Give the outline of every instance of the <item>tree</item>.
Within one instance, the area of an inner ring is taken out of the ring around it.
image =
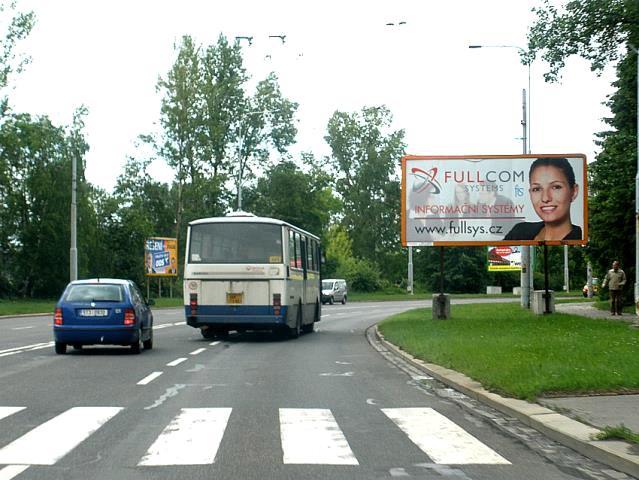
[[[590,61],[592,70],[599,74],[607,64],[616,62],[618,80],[613,84],[617,89],[608,102],[614,117],[604,120],[612,127],[609,131],[598,133],[597,138],[602,150],[590,168],[590,217],[589,222],[590,241],[587,251],[596,273],[601,274],[607,270],[613,259],[620,259],[629,278],[634,278],[634,249],[635,236],[633,215],[634,205],[632,190],[627,187],[633,184],[636,171],[637,149],[637,128],[635,118],[637,110],[637,59],[639,44],[639,2],[631,0],[584,0],[567,2],[564,11],[560,12],[546,0],[543,8],[535,9],[538,19],[529,31],[529,59],[533,59],[537,53],[543,52],[543,58],[550,63],[550,70],[546,75],[547,80],[556,81],[567,57],[576,54]]]
[[[335,112],[329,121],[326,139],[332,151],[331,157],[327,159],[327,164],[335,178],[335,188],[344,206],[342,223],[346,228],[353,243],[353,252],[355,257],[373,261],[384,268],[386,258],[399,250],[399,230],[400,190],[398,172],[399,161],[405,150],[403,130],[392,131],[392,113],[384,106],[361,109],[360,113]],[[387,277],[391,272],[383,271]]]
[[[67,128],[54,126],[47,117],[34,118],[27,114],[7,114],[0,126],[0,231],[0,251],[3,279],[0,283],[6,290],[0,293],[32,297],[37,296],[53,297],[59,295],[67,282],[69,269],[71,173],[71,163],[74,156],[79,166],[78,184],[81,191],[85,183],[82,173],[83,157],[88,148],[82,133],[84,112],[81,108],[76,114],[73,125]],[[81,195],[77,210],[80,217],[86,213],[90,206]]]
[[[7,26],[4,38],[0,44],[0,92],[2,92],[9,83],[10,77],[12,73],[19,73],[22,69],[29,61],[29,56],[21,55],[16,53],[16,46],[18,42],[26,38],[30,33],[35,23],[35,18],[33,12],[24,13],[15,11],[16,3],[14,0],[0,0],[0,25],[5,25]],[[8,101],[6,97],[0,97],[0,119],[6,113]]]
[[[323,172],[305,173],[292,161],[284,161],[268,168],[264,176],[258,179],[256,187],[247,196],[246,204],[249,210],[257,215],[271,217],[283,220],[320,236],[326,228],[336,208],[336,201],[329,186],[329,179]]]
[[[169,166],[176,170],[177,196],[175,233],[176,237],[182,228],[182,212],[184,207],[183,192],[186,183],[195,183],[203,170],[196,152],[201,121],[201,108],[198,90],[200,80],[199,61],[197,50],[190,36],[184,36],[178,48],[177,59],[168,74],[166,79],[159,79],[157,90],[164,93],[162,101],[160,123],[163,129],[161,139],[156,147]]]

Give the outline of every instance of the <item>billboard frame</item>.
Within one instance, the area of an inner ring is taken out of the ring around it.
[[[504,155],[406,155],[401,158],[401,242],[404,247],[409,246],[487,246],[492,245],[496,246],[517,245],[523,246],[558,245],[586,245],[588,241],[588,201],[587,164],[586,155],[579,153],[566,153],[562,154],[526,154]],[[536,159],[539,158],[562,158],[581,159],[583,165],[581,183],[578,183],[580,188],[579,194],[583,200],[583,214],[582,239],[576,240],[503,240],[471,241],[444,241],[422,242],[407,242],[407,233],[406,211],[407,205],[407,172],[406,165],[407,161],[422,160],[485,160],[489,159],[502,160],[527,159]]]

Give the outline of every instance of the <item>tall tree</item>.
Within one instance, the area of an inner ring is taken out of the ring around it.
[[[399,229],[400,189],[398,173],[399,161],[405,150],[403,130],[392,130],[392,113],[384,106],[363,109],[358,113],[335,112],[329,121],[326,139],[332,151],[332,155],[327,161],[335,178],[335,188],[344,205],[344,215],[343,222],[353,242],[353,254],[357,257],[377,262],[383,269],[386,257],[399,253]]]
[[[0,25],[6,26],[4,37],[0,43],[0,94],[1,94],[9,82],[12,73],[19,73],[29,60],[28,56],[16,53],[16,47],[18,42],[26,38],[30,33],[35,23],[35,17],[32,11],[25,13],[16,11],[16,4],[15,0],[0,0]],[[6,113],[8,102],[6,96],[0,96],[0,118]]]
[[[184,36],[180,45],[175,47],[178,51],[177,58],[166,78],[159,80],[157,90],[163,93],[160,122],[162,129],[161,137],[158,147],[159,153],[176,172],[177,196],[175,233],[176,237],[182,228],[183,194],[186,183],[195,183],[202,173],[202,166],[196,152],[201,121],[201,97],[198,92],[200,80],[200,64],[198,54],[198,49],[190,36]]]
[[[618,80],[613,84],[617,89],[608,102],[614,117],[604,120],[611,126],[610,130],[598,134],[598,143],[602,148],[590,170],[590,238],[588,253],[594,264],[595,272],[601,275],[606,271],[613,259],[620,259],[630,279],[634,277],[634,202],[632,190],[627,187],[634,184],[637,154],[637,127],[636,123],[637,101],[637,58],[639,46],[639,3],[635,0],[584,0],[568,2],[561,11],[545,0],[542,8],[534,9],[537,19],[528,33],[530,60],[543,51],[542,58],[549,63],[550,69],[546,76],[548,81],[556,81],[569,55],[579,55],[591,62],[591,68],[598,73],[608,64],[616,63]]]

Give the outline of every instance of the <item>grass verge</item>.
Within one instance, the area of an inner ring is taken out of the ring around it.
[[[7,315],[31,314],[46,313],[50,313],[53,317],[53,312],[56,302],[55,300],[0,300],[0,316]]]
[[[557,313],[546,315],[535,315],[515,304],[475,304],[471,305],[455,305],[451,307],[452,318],[448,320],[432,320],[431,309],[419,309],[397,315],[380,323],[379,328],[387,340],[420,359],[461,372],[478,381],[488,390],[520,399],[533,400],[544,394],[566,394],[639,390],[639,331],[631,329],[624,323]]]
[[[639,435],[623,425],[616,426],[608,426],[604,427],[600,433],[594,436],[594,439],[599,440],[624,440],[635,444],[639,444]]]

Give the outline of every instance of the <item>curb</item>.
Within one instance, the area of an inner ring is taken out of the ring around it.
[[[522,400],[507,398],[485,390],[480,383],[463,374],[437,365],[428,363],[414,357],[386,340],[375,325],[375,336],[392,352],[441,382],[501,412],[516,418],[528,426],[535,429],[552,439],[590,458],[639,479],[639,454],[632,453],[630,444],[622,441],[598,441],[590,439],[601,431],[572,419],[540,405]]]
[[[48,316],[49,316],[53,317],[53,313],[33,313],[31,314],[25,314],[5,315],[0,315],[0,319],[13,318],[37,317]]]

